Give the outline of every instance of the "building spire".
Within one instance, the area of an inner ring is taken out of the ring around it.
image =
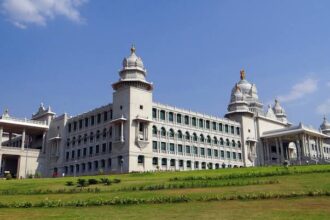
[[[240,74],[240,78],[241,80],[245,80],[246,74],[245,75],[245,70],[243,69],[241,69]]]
[[[131,54],[135,53],[136,49],[134,44],[132,44],[131,49]]]

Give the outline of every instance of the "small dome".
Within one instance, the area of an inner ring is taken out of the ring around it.
[[[284,110],[281,106],[278,100],[276,98],[275,100],[275,104],[273,108],[274,113],[277,115],[285,115],[285,111]]]
[[[271,105],[269,105],[268,108],[266,115],[266,117],[274,119],[276,119],[275,113],[274,112],[272,108],[271,109]]]
[[[320,127],[322,131],[323,130],[330,130],[330,123],[328,122],[326,117],[324,115],[324,120]]]
[[[131,52],[130,57],[129,55],[126,59],[125,57],[123,61],[123,66],[124,70],[126,68],[134,68],[138,67],[139,68],[144,69],[144,65],[142,59],[136,55],[135,50],[136,52],[135,46],[134,48],[134,44],[131,48]]]

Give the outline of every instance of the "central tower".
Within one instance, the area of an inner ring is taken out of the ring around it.
[[[122,68],[119,72],[120,80],[112,85],[114,90],[113,97],[113,116],[112,125],[114,133],[113,152],[117,159],[115,166],[119,172],[146,171],[151,169],[152,152],[151,137],[152,107],[152,94],[153,88],[152,84],[146,80],[147,71],[145,69],[141,58],[136,55],[136,50],[133,44],[129,57],[123,59]]]

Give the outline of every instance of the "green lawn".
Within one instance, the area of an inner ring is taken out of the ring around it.
[[[330,166],[325,165],[311,166],[291,167],[287,169],[280,167],[271,167],[211,170],[184,172],[167,172],[85,177],[85,179],[94,178],[98,179],[106,177],[112,180],[116,178],[122,181],[108,186],[98,184],[84,188],[84,192],[66,193],[60,193],[56,190],[63,190],[80,189],[76,186],[65,186],[66,181],[76,182],[78,178],[71,177],[50,179],[4,180],[0,180],[0,204],[11,204],[11,208],[0,208],[0,219],[129,219],[171,219],[175,218],[186,219],[239,219],[328,219],[330,215],[329,207],[330,203],[330,196],[301,196],[297,198],[252,200],[235,199],[234,201],[208,201],[208,198],[251,195],[266,193],[271,194],[289,194],[303,192],[319,191],[330,192]],[[101,206],[88,203],[88,207],[74,207],[77,201],[83,202],[133,199],[140,199],[146,201],[161,197],[168,198],[182,197],[188,198],[186,202],[173,203],[165,202],[161,204],[148,204],[124,205],[109,205]],[[40,208],[35,207],[27,208],[14,208],[16,204],[29,202],[32,207],[45,201],[60,201],[66,207]],[[132,188],[146,187],[171,184],[176,186],[180,184],[180,188],[169,188],[158,190],[132,190]],[[98,188],[98,193],[86,192],[87,188]],[[53,191],[45,194],[44,190]],[[38,190],[42,190],[41,194]]]

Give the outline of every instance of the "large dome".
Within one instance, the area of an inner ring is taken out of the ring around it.
[[[245,79],[245,72],[246,71],[242,70],[240,72],[240,81],[236,84],[232,90],[231,96],[231,100],[234,101],[236,96],[237,96],[237,90],[239,90],[242,95],[243,99],[247,99],[250,101],[258,101],[258,97],[256,85],[254,84],[252,84]]]
[[[273,108],[274,113],[277,115],[285,115],[285,111],[282,107],[277,99],[275,99],[275,104]]]
[[[134,44],[131,49],[131,54],[126,58],[124,58],[123,63],[123,67],[124,69],[129,68],[134,68],[138,67],[139,68],[144,69],[144,66],[141,58],[137,56],[135,52],[136,50]]]

